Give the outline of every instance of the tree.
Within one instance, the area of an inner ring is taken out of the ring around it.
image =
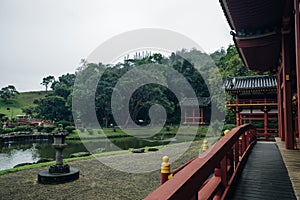
[[[55,80],[54,76],[49,75],[49,76],[43,78],[43,80],[41,84],[45,86],[46,90],[46,93],[48,89],[48,85],[53,82],[55,81]]]
[[[38,112],[37,117],[44,119],[57,121],[64,120],[70,121],[71,114],[70,110],[66,107],[66,101],[63,97],[57,96],[49,96],[38,100],[37,104],[38,104],[36,108],[35,107],[37,114]]]
[[[58,81],[54,81],[51,86],[54,92],[54,95],[60,96],[65,98],[66,100],[71,93],[73,88],[74,82],[76,77],[75,74],[71,74],[67,73],[66,75],[63,75],[58,78]]]
[[[229,45],[224,56],[220,57],[218,61],[216,61],[216,64],[220,71],[224,80],[229,76],[248,76],[255,75],[258,73],[248,71],[248,69],[244,64],[240,57],[236,48],[234,45]],[[217,54],[216,53],[212,54],[213,55]]]
[[[8,85],[8,86],[1,89],[0,92],[0,97],[5,101],[3,102],[7,102],[8,99],[16,95],[16,94],[20,94],[19,93],[16,89],[15,86],[11,85]]]
[[[257,73],[253,72],[249,72],[247,68],[242,61],[235,46],[230,44],[224,53],[224,49],[214,52],[211,56],[214,60],[221,74],[221,75],[224,80],[228,77],[246,76],[257,75]],[[226,123],[230,124],[234,124],[235,122],[235,115],[233,111],[227,108],[225,109],[226,113]],[[211,76],[210,77],[210,81],[214,82],[215,81],[220,77],[214,77],[214,74],[216,74],[216,72],[210,71]],[[226,99],[231,101],[232,97],[230,95],[226,94]]]
[[[24,107],[22,108],[22,112],[31,117],[36,117],[37,113],[36,114],[37,110],[36,112],[36,106],[31,105],[31,106]]]
[[[53,76],[50,76],[43,78],[43,83],[46,87],[47,92],[48,84],[52,83],[51,86],[53,92],[48,94],[43,98],[34,100],[34,104],[37,106],[33,107],[26,108],[22,111],[28,114],[36,116],[43,119],[59,121],[62,120],[69,121],[73,121],[72,112],[72,94],[73,86],[75,79],[75,74],[71,74],[67,73],[67,74],[60,76],[56,82]]]

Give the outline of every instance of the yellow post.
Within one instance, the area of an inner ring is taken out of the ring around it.
[[[169,160],[168,156],[164,156],[162,159],[163,161],[161,165],[161,184],[165,183],[168,179],[168,177],[171,173]]]
[[[205,138],[203,141],[202,147],[202,151],[205,152],[208,148],[208,142]]]

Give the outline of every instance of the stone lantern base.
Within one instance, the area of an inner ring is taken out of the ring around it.
[[[65,164],[61,165],[54,165],[50,166],[49,171],[49,173],[53,174],[68,173],[70,172],[70,168],[68,164]]]
[[[45,184],[53,184],[64,183],[68,182],[73,181],[79,178],[79,170],[75,168],[68,168],[69,170],[69,172],[65,173],[51,173],[49,172],[51,168],[48,170],[43,170],[38,173],[38,183]]]
[[[48,170],[43,170],[38,173],[38,183],[45,184],[52,184],[63,183],[75,180],[79,178],[79,170],[75,168],[70,168],[68,164],[63,164],[63,155],[62,150],[68,145],[65,143],[65,139],[67,135],[62,130],[62,126],[60,123],[59,127],[59,131],[55,134],[53,135],[54,141],[52,145],[55,150],[56,154],[56,164],[51,166]]]

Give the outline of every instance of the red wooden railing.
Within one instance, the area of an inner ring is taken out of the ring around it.
[[[152,200],[159,199],[163,200],[170,199],[224,199],[227,195],[233,182],[239,173],[252,147],[256,142],[256,134],[255,127],[249,124],[245,124],[233,129],[206,151],[199,156],[193,159],[181,167],[174,171],[177,173],[169,180],[163,184],[145,198],[147,200]]]
[[[277,103],[277,100],[275,99],[239,99],[238,103],[241,104],[273,104]],[[235,104],[238,102],[234,101],[230,101],[229,104]]]

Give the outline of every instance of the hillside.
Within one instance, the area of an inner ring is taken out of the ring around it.
[[[2,99],[0,99],[0,113],[3,114],[7,115],[9,118],[14,117],[19,114],[23,114],[21,108],[26,107],[32,105],[34,100],[37,99],[44,97],[46,94],[46,92],[44,91],[35,91],[33,92],[24,92],[9,99],[7,103],[4,103]]]

